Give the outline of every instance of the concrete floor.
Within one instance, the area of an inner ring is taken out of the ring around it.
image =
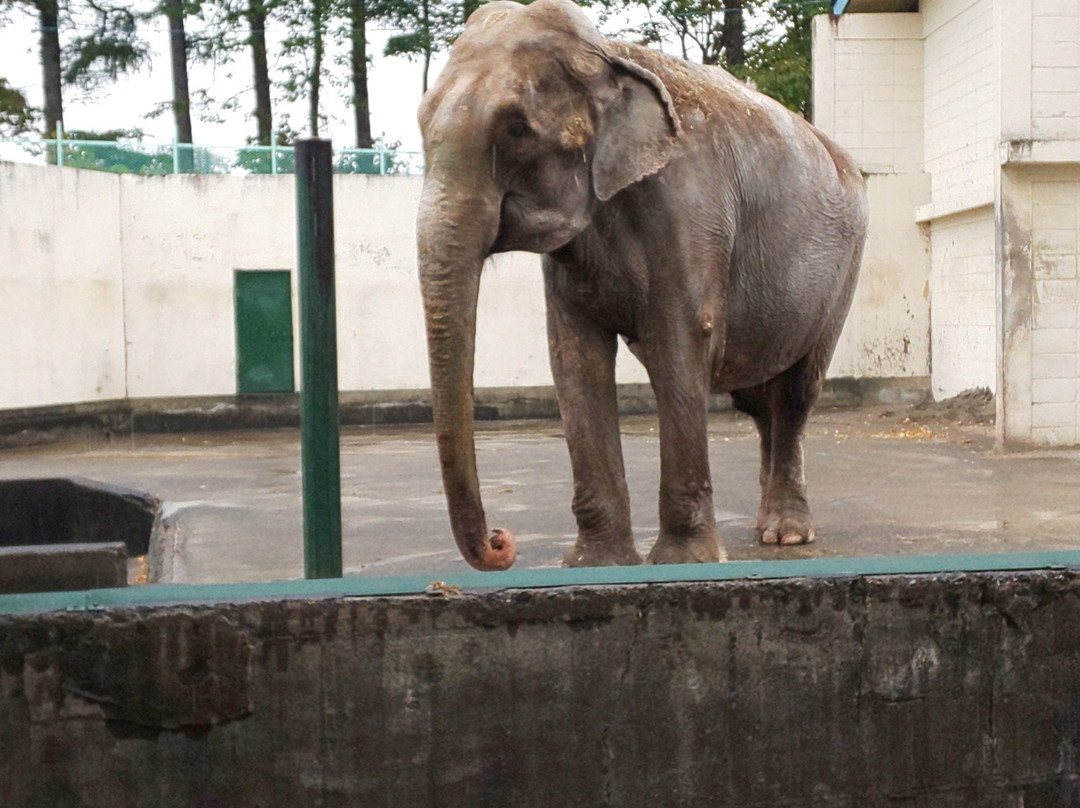
[[[752,526],[758,503],[756,433],[750,421],[727,414],[712,416],[710,436],[716,507],[721,539],[729,559],[759,559],[1080,549],[1080,449],[1001,454],[993,449],[992,426],[958,426],[936,415],[876,409],[819,412],[808,427],[805,449],[811,503],[819,539],[807,547],[777,549],[758,545]],[[0,478],[79,476],[146,491],[164,500],[167,531],[165,580],[196,583],[256,581],[302,577],[302,554],[298,431],[254,431],[249,432],[145,435],[6,450],[0,460]],[[341,436],[345,572],[376,575],[443,574],[465,568],[449,534],[434,441],[428,427],[345,428]],[[508,527],[517,535],[521,567],[557,567],[575,537],[568,456],[558,422],[535,421],[482,424],[476,443],[488,524]],[[658,441],[655,418],[624,418],[623,440],[638,548],[645,556],[657,532]]]

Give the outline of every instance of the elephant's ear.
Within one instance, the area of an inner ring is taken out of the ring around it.
[[[600,116],[592,171],[596,196],[604,202],[627,186],[659,170],[667,163],[681,129],[670,94],[659,78],[652,72],[623,58],[610,55],[608,61],[613,71],[617,89],[603,106]]]

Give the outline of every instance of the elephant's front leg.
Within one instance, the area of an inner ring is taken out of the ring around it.
[[[554,293],[551,272],[546,272],[548,334],[551,365],[572,466],[574,489],[572,507],[578,526],[577,542],[564,558],[564,566],[639,565],[642,560],[634,546],[620,437],[615,378],[616,337],[590,321]]]
[[[708,451],[707,418],[708,386],[706,368],[707,342],[690,333],[683,332],[673,325],[672,332],[653,346],[647,365],[657,401],[660,431],[661,479],[659,498],[660,534],[648,557],[649,563],[719,562],[721,555],[717,539]]]

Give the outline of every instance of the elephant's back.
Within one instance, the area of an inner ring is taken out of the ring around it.
[[[717,340],[712,386],[718,393],[761,384],[837,338],[850,301],[867,224],[865,185],[855,162],[844,150],[802,118],[719,68],[694,64],[643,47],[620,43],[621,55],[656,74],[667,87],[681,121],[684,139],[661,174],[684,191],[688,185],[709,201],[699,209],[725,219],[719,223],[698,222],[700,228],[731,237],[729,267],[717,267],[728,276],[711,285],[721,295],[726,324],[723,340]]]

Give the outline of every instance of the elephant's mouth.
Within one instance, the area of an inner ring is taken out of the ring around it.
[[[489,254],[512,251],[526,251],[540,254],[549,253],[565,246],[576,237],[587,224],[587,218],[570,216],[563,211],[538,206],[525,196],[510,192],[502,198],[498,231],[494,242],[489,250]]]

